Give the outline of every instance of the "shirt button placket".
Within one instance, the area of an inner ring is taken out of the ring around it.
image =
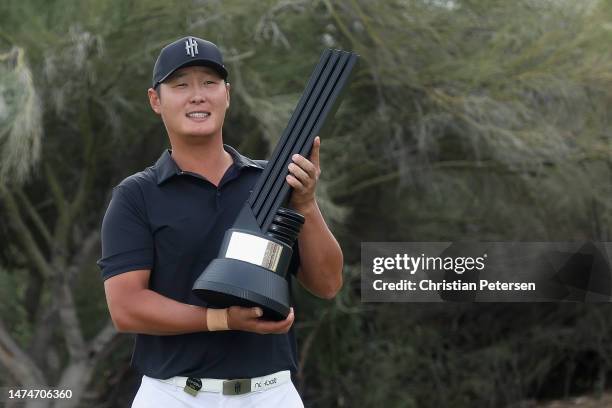
[[[220,201],[221,193],[219,189],[217,189],[216,192],[216,209],[219,210],[220,208]]]

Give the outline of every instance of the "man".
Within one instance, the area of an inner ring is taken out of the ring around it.
[[[299,407],[303,405],[289,377],[297,371],[296,343],[292,327],[294,319],[293,308],[285,321],[263,321],[261,308],[231,307],[227,309],[214,309],[192,294],[193,283],[218,252],[224,232],[231,226],[263,169],[263,163],[249,159],[223,143],[222,128],[226,111],[230,105],[230,87],[220,51],[213,43],[194,37],[185,37],[164,47],[155,63],[152,88],[147,91],[151,107],[163,120],[171,146],[154,165],[125,179],[115,188],[102,225],[102,256],[98,263],[102,271],[107,301],[112,319],[118,331],[137,334],[131,364],[144,376],[132,407],[151,407],[266,406]],[[295,154],[285,181],[294,188],[290,200],[291,207],[305,216],[305,222],[299,235],[288,277],[295,275],[300,283],[315,295],[325,298],[333,298],[342,285],[342,252],[319,211],[315,197],[316,184],[320,173],[319,162],[320,140],[317,136],[309,159]]]

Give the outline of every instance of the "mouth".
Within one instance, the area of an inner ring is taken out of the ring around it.
[[[207,119],[210,115],[210,112],[206,111],[193,111],[195,112],[190,112],[186,114],[187,117],[191,119],[198,120],[203,120]]]

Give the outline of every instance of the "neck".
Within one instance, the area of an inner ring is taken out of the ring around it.
[[[224,150],[222,137],[220,133],[217,137],[199,139],[197,143],[189,143],[179,138],[170,138],[172,150],[172,157],[181,170],[199,174],[213,183],[217,185],[225,172],[233,162],[231,155]]]

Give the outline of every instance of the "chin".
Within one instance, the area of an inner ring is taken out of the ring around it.
[[[183,133],[187,138],[191,140],[194,139],[202,139],[200,138],[208,139],[213,138],[216,133],[215,131],[205,130],[195,130],[191,129]]]

